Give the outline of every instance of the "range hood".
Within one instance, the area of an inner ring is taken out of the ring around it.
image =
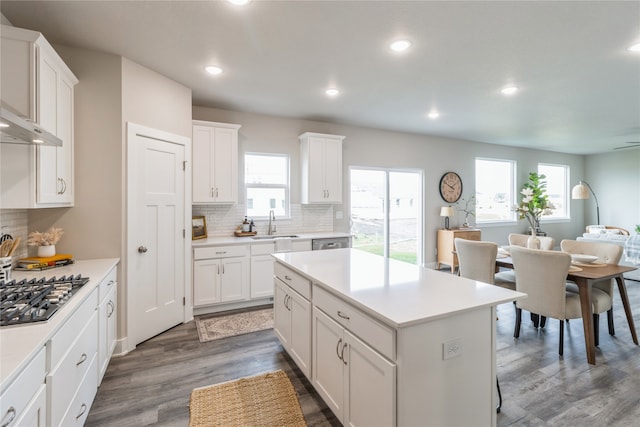
[[[41,128],[32,122],[15,114],[4,107],[0,109],[0,125],[1,143],[24,144],[54,146],[62,146],[63,142],[59,137]]]

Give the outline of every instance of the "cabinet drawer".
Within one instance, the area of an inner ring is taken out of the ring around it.
[[[59,425],[63,427],[83,426],[88,416],[90,408],[97,392],[97,378],[95,374],[97,359],[95,356],[89,365],[88,371],[80,384],[76,393],[68,407],[62,421]]]
[[[68,406],[85,376],[89,375],[95,377],[92,382],[97,383],[97,369],[94,362],[97,354],[97,315],[95,311],[88,321],[83,322],[86,326],[71,347],[58,366],[54,367],[52,371],[47,377],[51,425],[58,425],[62,419]]]
[[[251,245],[251,254],[252,256],[259,255],[269,255],[274,253],[275,251],[275,243],[271,242],[270,243],[254,244]]]
[[[274,269],[275,276],[308,300],[311,300],[311,284],[310,280],[299,274],[293,271],[281,264],[276,262]]]
[[[102,281],[99,286],[99,301],[102,302],[103,300],[113,287],[116,286],[117,280],[117,269],[113,268]]]
[[[237,257],[249,256],[250,250],[248,245],[239,245],[235,246],[222,246],[210,247],[194,248],[194,260],[218,258]]]
[[[49,369],[52,369],[59,364],[63,356],[68,350],[72,344],[93,314],[96,312],[98,304],[97,298],[98,294],[98,290],[96,287],[76,311],[63,325],[50,341],[51,354],[50,359]]]
[[[11,419],[17,420],[22,418],[29,402],[37,393],[39,388],[43,385],[46,371],[46,355],[45,348],[43,347],[16,378],[14,382],[10,385],[0,397],[0,423],[7,423],[13,425],[7,422]]]
[[[389,359],[395,361],[395,335],[394,330],[373,318],[351,305],[326,291],[318,286],[314,286],[313,293],[313,305],[319,308],[337,322]]]

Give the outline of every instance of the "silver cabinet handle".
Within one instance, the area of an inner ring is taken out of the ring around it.
[[[343,345],[341,352],[341,357],[340,357],[342,360],[344,365],[346,366],[347,364],[347,362],[344,356],[345,349],[346,349],[348,344],[345,342]]]
[[[341,318],[346,320],[350,320],[350,317],[346,314],[338,310],[337,313],[337,315]]]
[[[293,279],[287,275],[285,275],[284,278],[289,281],[290,281]]]
[[[76,363],[76,366],[78,366],[85,362],[87,358],[87,354],[86,353],[82,353],[80,360]]]
[[[113,314],[115,310],[115,306],[112,300],[110,300],[107,304],[107,306],[111,308],[111,310],[107,315],[108,318],[110,318]]]
[[[83,416],[87,409],[87,405],[83,403],[81,406],[81,412],[76,416],[76,420]]]
[[[110,286],[114,284],[115,282],[116,281],[112,280],[110,281],[109,281],[107,286]]]
[[[62,190],[61,194],[65,194],[66,192],[67,187],[66,182],[63,178],[60,178],[62,183]]]
[[[337,357],[341,360],[342,360],[342,354],[340,353],[340,349],[342,341],[342,338],[340,338],[337,343],[336,350]]]
[[[226,251],[216,251],[215,253],[218,255],[226,254],[228,252]]]
[[[7,409],[7,410],[2,420],[6,420],[7,421],[3,421],[0,427],[7,427],[12,423],[16,416],[16,412],[15,408],[12,406]]]
[[[146,253],[148,249],[144,246],[139,246],[137,250],[138,250],[139,253]]]

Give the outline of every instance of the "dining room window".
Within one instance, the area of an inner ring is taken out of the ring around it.
[[[569,194],[570,170],[569,166],[565,165],[539,163],[538,166],[538,175],[545,175],[546,187],[546,193],[550,202],[555,206],[552,213],[541,217],[541,222],[557,219],[570,219],[569,202]]]
[[[251,218],[263,219],[269,217],[269,212],[273,209],[275,217],[284,218],[289,218],[289,180],[289,156],[282,154],[245,153],[245,164],[246,215]]]
[[[516,162],[511,160],[480,158],[476,158],[475,164],[476,204],[476,224],[482,223],[487,224],[491,223],[510,222],[516,221],[516,214],[512,207],[516,204],[515,183]]]

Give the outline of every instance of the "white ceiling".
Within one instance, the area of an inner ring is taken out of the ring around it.
[[[640,1],[409,1],[255,1],[242,8],[221,1],[0,1],[1,13],[16,26],[41,31],[50,42],[119,54],[192,88],[194,105],[354,125],[579,154],[602,153],[640,141],[640,54],[626,51],[631,44],[640,42]],[[414,42],[411,50],[401,55],[390,53],[388,42],[403,36]],[[509,82],[522,88],[511,98],[498,93]],[[218,64],[226,71],[216,78],[205,73],[204,66]],[[323,94],[328,86],[338,86],[342,94],[332,100]],[[442,114],[436,121],[424,117],[433,107]]]

